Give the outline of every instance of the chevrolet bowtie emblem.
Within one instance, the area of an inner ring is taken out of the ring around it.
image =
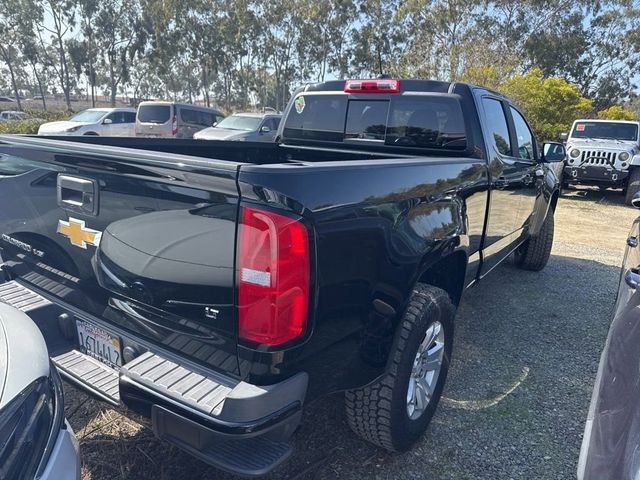
[[[84,221],[71,218],[67,221],[59,220],[57,229],[57,233],[66,236],[70,241],[72,245],[85,249],[87,248],[87,244],[89,244],[97,247],[99,245],[102,233],[98,231],[86,227]]]

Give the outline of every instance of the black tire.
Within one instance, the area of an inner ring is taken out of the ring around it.
[[[554,212],[550,209],[538,235],[529,238],[515,251],[515,262],[517,266],[525,270],[538,271],[542,270],[546,265],[550,256],[553,243],[554,229]]]
[[[449,296],[444,290],[425,284],[416,284],[408,307],[397,329],[384,376],[375,382],[365,387],[347,391],[345,397],[347,420],[352,430],[363,439],[390,451],[406,451],[424,433],[437,407],[447,375],[452,349],[455,308]],[[428,328],[436,322],[440,322],[444,333],[444,352],[440,369],[431,398],[419,418],[411,419],[407,409],[407,397],[410,377],[418,349],[424,339]]]
[[[640,190],[640,167],[632,167],[630,170],[625,192],[625,203],[628,205],[632,205],[632,201],[635,196]]]

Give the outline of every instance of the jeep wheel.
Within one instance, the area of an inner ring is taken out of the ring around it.
[[[365,387],[348,391],[345,395],[347,420],[350,426],[357,435],[374,444],[391,451],[405,451],[424,433],[433,416],[442,392],[449,366],[453,339],[453,323],[455,308],[446,292],[438,288],[424,284],[416,284],[410,302],[398,328],[392,345],[386,372],[379,380]]]
[[[554,229],[554,212],[550,209],[538,235],[530,237],[515,251],[515,264],[519,267],[526,270],[539,271],[545,267],[549,259],[553,243]]]
[[[630,170],[625,193],[625,202],[628,206],[633,204],[631,202],[637,193],[640,192],[640,167],[632,167]]]

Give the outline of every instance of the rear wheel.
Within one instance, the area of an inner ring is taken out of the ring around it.
[[[640,167],[632,167],[630,170],[626,188],[625,193],[625,202],[628,206],[633,204],[631,202],[637,193],[640,192]]]
[[[347,419],[350,426],[357,435],[374,444],[391,451],[405,451],[423,434],[435,412],[447,376],[452,348],[455,307],[444,290],[425,284],[417,284],[413,292],[410,303],[398,328],[392,347],[385,375],[377,381],[365,387],[348,391],[345,395]]]
[[[517,266],[525,270],[540,271],[545,267],[549,259],[553,243],[554,227],[554,212],[550,209],[538,235],[532,236],[523,243],[515,252],[515,262]]]

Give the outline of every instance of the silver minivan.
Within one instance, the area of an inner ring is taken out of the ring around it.
[[[225,117],[222,113],[214,109],[195,105],[161,101],[146,101],[139,104],[136,117],[135,132],[136,136],[147,137],[159,137],[192,138],[193,134],[218,122]]]

